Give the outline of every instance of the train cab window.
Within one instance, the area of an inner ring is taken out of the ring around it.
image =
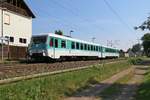
[[[50,40],[50,47],[54,47],[53,46],[54,42],[53,44],[54,39],[52,37]]]
[[[83,46],[82,42],[80,46],[81,50],[83,50]]]
[[[61,41],[61,46],[62,48],[66,48],[66,41],[64,40]]]
[[[71,44],[71,48],[74,49],[75,49],[75,42],[72,42]]]
[[[55,48],[58,48],[58,39],[55,39]]]
[[[94,49],[94,52],[96,50],[95,45],[93,49]]]
[[[76,43],[76,49],[79,49],[79,43]]]
[[[84,44],[84,50],[87,50],[87,44]]]
[[[90,45],[88,45],[88,49],[90,52]]]

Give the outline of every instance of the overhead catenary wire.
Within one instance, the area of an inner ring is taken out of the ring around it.
[[[107,0],[103,0],[106,5],[110,10],[117,18],[129,31],[133,32],[133,29],[131,28],[130,27],[123,19],[116,11]]]
[[[89,22],[89,19],[81,17],[81,15],[77,12],[71,9],[66,6],[64,6],[64,5],[60,3],[55,0],[51,0],[51,2],[59,7],[60,7],[64,9],[70,13],[76,16],[82,20],[86,22]],[[104,28],[97,25],[93,25],[96,27],[98,28],[96,29],[101,29],[103,31],[107,31],[105,30],[104,29]]]

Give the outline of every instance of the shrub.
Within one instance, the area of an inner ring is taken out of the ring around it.
[[[139,64],[143,61],[141,58],[132,58],[128,60],[130,64],[136,65]]]

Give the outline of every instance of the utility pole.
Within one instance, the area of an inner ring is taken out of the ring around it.
[[[92,39],[93,44],[94,43],[96,38],[94,36]]]
[[[113,47],[113,43],[111,39],[110,42],[108,39],[107,42],[107,46]]]
[[[72,32],[74,32],[72,29],[70,32],[70,37],[72,37]]]

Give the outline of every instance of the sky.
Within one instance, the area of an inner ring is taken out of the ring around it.
[[[107,1],[110,5],[112,9],[110,9],[108,5],[104,2],[105,0],[30,0],[25,0],[35,15],[36,17],[33,21],[33,35],[44,33],[52,33],[56,30],[60,30],[59,29],[63,31],[65,35],[69,35],[70,31],[73,30],[72,37],[75,38],[91,42],[93,37],[95,37],[95,43],[98,43],[104,45],[110,45],[110,42],[112,42],[114,47],[121,49],[126,50],[131,47],[133,46],[131,45],[138,43],[138,40],[148,31],[134,30],[134,27],[142,24],[147,18],[150,14],[150,0],[106,0]]]

